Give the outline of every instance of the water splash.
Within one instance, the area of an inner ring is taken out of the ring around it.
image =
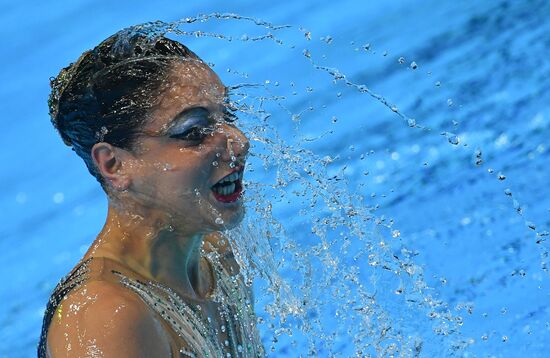
[[[427,316],[426,322],[432,322],[434,334],[453,338],[444,340],[452,351],[463,349],[467,344],[460,336],[458,323],[461,319],[451,313],[447,304],[437,299],[424,281],[422,269],[413,262],[412,251],[402,246],[392,220],[374,215],[378,207],[369,204],[362,195],[352,194],[345,172],[346,165],[334,171],[335,159],[315,154],[307,145],[333,133],[328,131],[316,138],[304,136],[299,127],[310,112],[319,112],[318,108],[308,106],[298,112],[290,108],[287,95],[277,95],[281,87],[278,81],[267,80],[262,83],[242,83],[228,86],[231,97],[229,106],[241,113],[240,126],[254,143],[249,168],[266,179],[246,183],[248,216],[238,228],[227,232],[246,281],[250,284],[257,278],[257,284],[266,288],[266,296],[257,298],[259,315],[271,333],[269,350],[275,352],[283,342],[305,349],[311,355],[344,352],[360,355],[390,355],[421,351],[426,338],[417,333],[418,321],[415,316]],[[229,41],[250,41],[273,40],[277,45],[293,49],[272,33],[236,36],[185,29],[184,25],[211,20],[245,20],[273,32],[290,28],[232,14],[209,14],[185,19],[172,23],[149,23],[139,31],[151,31],[153,35],[172,33],[181,36],[207,37]],[[410,127],[423,128],[382,96],[373,92],[365,85],[353,82],[337,69],[316,64],[310,51],[304,48],[303,54],[315,69],[328,73],[335,82],[342,81],[345,85],[370,96],[401,117]],[[279,133],[284,122],[274,122],[272,118],[282,113],[288,115],[293,123],[293,143],[286,142]],[[296,225],[308,227],[307,234],[295,239],[288,232],[296,232]],[[292,220],[284,212],[295,212],[301,220]],[[228,70],[232,74],[247,78],[240,70]],[[354,345],[343,348],[342,343],[351,339]],[[305,30],[306,41],[311,41],[311,34]],[[313,93],[313,86],[307,86],[305,92]]]
[[[227,73],[247,82],[229,85],[232,106],[241,116],[239,125],[253,142],[246,191],[248,215],[239,227],[227,232],[247,282],[265,289],[264,294],[256,298],[262,330],[270,333],[268,350],[275,352],[285,347],[297,347],[310,355],[332,355],[338,353],[385,356],[417,356],[424,352],[434,355],[461,354],[474,342],[460,333],[464,319],[459,311],[473,312],[473,304],[452,306],[439,297],[436,290],[428,285],[422,267],[414,262],[419,252],[403,243],[403,236],[392,219],[378,214],[381,201],[371,199],[387,197],[390,193],[367,193],[370,184],[360,183],[355,189],[349,179],[353,152],[359,152],[363,161],[367,152],[361,145],[348,149],[349,157],[331,157],[329,152],[345,153],[341,146],[349,147],[349,142],[330,127],[345,120],[330,114],[324,103],[307,103],[306,97],[324,86],[306,85],[302,94],[294,81],[285,86],[275,78],[263,80],[239,69],[228,69]],[[345,100],[354,96],[348,90],[367,96],[401,119],[405,125],[426,135],[441,133],[452,148],[466,153],[480,167],[490,160],[481,160],[482,147],[469,151],[467,136],[454,134],[457,124],[449,128],[430,128],[427,118],[417,120],[408,115],[396,104],[336,67],[322,63],[312,47],[304,48],[285,40],[295,28],[287,25],[279,26],[264,21],[232,14],[213,13],[169,23],[156,22],[144,25],[139,31],[150,31],[155,35],[169,33],[179,36],[209,38],[231,42],[252,43],[270,42],[286,51],[294,51],[315,70],[328,75],[334,86],[343,85],[334,97]],[[191,24],[203,24],[208,21],[248,21],[254,27],[244,34],[217,33],[188,29]],[[525,219],[527,228],[541,238],[548,235],[533,221]],[[524,210],[509,188],[505,195],[512,199],[512,207],[523,218]],[[302,38],[309,46],[315,37],[310,31],[299,28]],[[329,118],[330,124],[312,123],[312,116]],[[417,72],[421,70],[414,60],[402,67]],[[320,41],[327,46],[335,44],[332,36],[323,36]],[[437,163],[438,151],[434,148],[427,164]],[[456,101],[448,98],[446,104],[450,109],[457,107]],[[403,65],[408,61],[401,55],[393,65]],[[371,44],[363,46],[366,54],[374,54]],[[373,180],[380,182],[387,180],[383,175],[376,175]],[[499,171],[494,177],[502,181],[507,178]],[[323,129],[323,133],[311,129],[313,125]],[[441,81],[435,81],[435,88],[442,87]],[[394,155],[391,160],[399,160],[399,155]],[[380,160],[380,169],[387,164]],[[463,226],[471,221],[463,220]]]

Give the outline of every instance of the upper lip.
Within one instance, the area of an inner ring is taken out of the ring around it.
[[[214,184],[215,185],[225,178],[234,173],[244,171],[244,166],[239,166],[227,174],[217,180]]]

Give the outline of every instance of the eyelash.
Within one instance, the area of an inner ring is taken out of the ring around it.
[[[233,113],[228,111],[224,113],[224,120],[229,123],[233,123],[239,118]]]
[[[208,135],[213,132],[213,129],[209,127],[200,127],[194,126],[185,131],[181,133],[170,136],[172,138],[180,139],[184,140],[193,141],[201,141]]]

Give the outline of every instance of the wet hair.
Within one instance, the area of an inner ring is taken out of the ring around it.
[[[198,56],[182,44],[158,34],[143,31],[141,27],[132,27],[120,31],[106,39],[93,49],[83,53],[77,61],[62,69],[56,78],[50,78],[51,91],[48,102],[51,120],[66,145],[70,146],[84,161],[89,171],[106,191],[105,183],[92,160],[91,149],[97,142],[107,142],[114,146],[128,150],[135,150],[136,136],[158,99],[162,86],[175,62],[184,59],[193,59],[201,61]]]

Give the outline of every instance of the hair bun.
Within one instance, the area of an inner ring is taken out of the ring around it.
[[[50,77],[50,82],[51,92],[48,99],[49,114],[51,119],[51,122],[61,135],[63,142],[67,145],[71,147],[72,143],[69,137],[64,134],[61,123],[59,123],[57,115],[58,115],[59,109],[60,98],[64,90],[67,86],[73,76],[74,68],[76,67],[73,67],[74,63],[72,63],[67,67],[63,68],[60,72],[57,77]]]

